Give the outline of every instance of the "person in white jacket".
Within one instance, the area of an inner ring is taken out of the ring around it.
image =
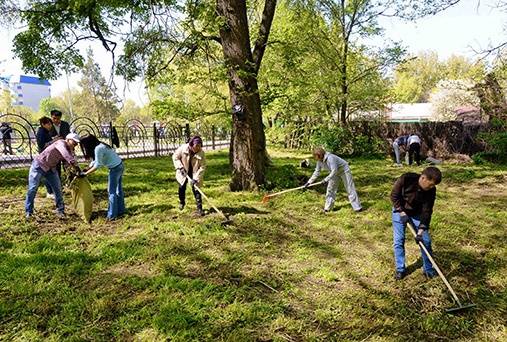
[[[176,179],[179,184],[178,195],[179,193],[179,209],[183,210],[185,206],[185,194],[188,181],[187,175],[191,180],[191,184],[197,207],[197,214],[200,216],[204,216],[204,212],[202,206],[202,199],[201,195],[197,189],[195,189],[195,185],[202,185],[205,168],[205,157],[202,148],[202,140],[199,136],[195,136],[190,139],[188,143],[182,145],[174,152],[172,157],[174,166],[176,170]]]
[[[308,181],[305,185],[305,189],[316,180],[320,174],[322,169],[329,170],[330,174],[322,180],[327,183],[326,202],[325,200],[324,212],[328,212],[332,210],[336,197],[339,179],[340,177],[348,194],[348,197],[354,211],[359,212],[363,210],[358,196],[355,187],[350,169],[348,164],[346,161],[331,153],[326,151],[322,148],[316,148],[313,152],[313,156],[318,161],[314,172]]]
[[[409,165],[413,165],[412,164],[414,160],[416,161],[417,165],[421,164],[420,152],[421,148],[421,141],[420,137],[416,134],[413,134],[408,137],[407,143],[409,158]]]

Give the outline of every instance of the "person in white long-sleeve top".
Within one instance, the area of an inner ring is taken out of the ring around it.
[[[358,196],[355,187],[350,169],[348,164],[346,161],[331,153],[326,151],[322,148],[316,148],[313,152],[313,156],[318,161],[314,172],[308,181],[305,185],[305,188],[314,182],[319,176],[322,169],[330,171],[329,175],[323,179],[323,182],[327,183],[326,202],[325,200],[324,212],[328,212],[332,210],[336,197],[339,179],[340,177],[348,194],[348,197],[354,211],[359,212],[363,210]]]
[[[420,160],[421,140],[420,138],[417,134],[413,134],[408,137],[407,143],[409,158],[409,165],[413,165],[412,164],[415,159],[417,165],[420,165]]]

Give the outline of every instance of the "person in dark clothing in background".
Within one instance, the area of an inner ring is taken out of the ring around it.
[[[39,154],[53,141],[50,132],[53,126],[52,121],[49,117],[43,117],[39,120],[40,126],[37,131],[36,138],[38,149]],[[47,192],[47,198],[55,198],[54,193],[48,181],[44,181]]]
[[[395,139],[392,145],[395,154],[396,164],[397,166],[401,166],[400,149],[400,147],[404,149],[405,150],[407,146],[408,137],[410,137],[407,135],[402,135]]]
[[[12,147],[12,138],[11,133],[12,135],[12,129],[9,123],[5,122],[3,122],[0,126],[0,132],[2,135],[2,140],[4,148],[3,153],[12,155],[13,154]]]
[[[51,119],[48,117],[41,117],[43,118],[39,119],[40,126],[37,131],[36,137],[38,149],[38,152],[41,153],[52,141],[53,140],[50,132],[53,126]]]
[[[393,205],[392,214],[394,249],[394,255],[396,268],[395,279],[400,280],[406,276],[405,255],[405,229],[407,222],[410,222],[417,231],[416,242],[422,242],[430,254],[432,254],[431,243],[429,232],[429,227],[436,195],[436,185],[441,182],[442,175],[439,169],[435,167],[429,167],[424,169],[421,175],[414,173],[404,173],[395,183],[391,193],[391,201]],[[429,278],[435,277],[436,273],[430,261],[421,248],[423,264],[423,274]]]
[[[58,110],[51,110],[50,115],[51,113],[52,127],[50,133],[51,137],[55,140],[60,139],[65,139],[66,136],[71,133],[70,126],[68,122],[61,120],[62,112]],[[57,173],[61,182],[61,171],[62,165],[60,162],[56,167]]]
[[[58,136],[59,137],[65,139],[65,138],[71,131],[69,123],[65,121],[61,120],[62,115],[61,111],[57,110],[53,110],[49,113],[51,114],[51,118],[53,125],[50,132],[52,137]]]

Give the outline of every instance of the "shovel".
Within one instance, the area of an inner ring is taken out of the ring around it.
[[[226,216],[223,212],[216,207],[212,202],[203,192],[197,185],[193,185],[196,190],[206,199],[208,203],[215,211],[221,215],[224,219],[221,223],[221,225],[227,225],[233,222],[232,221],[232,220]],[[192,180],[188,175],[186,176],[190,184],[191,184]]]
[[[426,255],[442,280],[450,292],[454,300],[458,306],[453,308],[446,309],[446,313],[454,313],[466,310],[474,307],[477,305],[472,303],[470,304],[463,305],[457,296],[455,292],[438,266],[424,245],[421,241],[417,242]],[[417,236],[416,232],[411,222],[406,223],[415,239],[416,235]]]
[[[264,203],[268,202],[270,198],[280,195],[285,193],[294,191],[298,190],[303,189],[306,187],[304,186],[294,188],[285,190],[275,193],[268,195],[264,195],[263,200],[262,198],[262,203]],[[322,181],[319,182],[310,184],[308,187],[311,187],[319,185],[325,183]]]

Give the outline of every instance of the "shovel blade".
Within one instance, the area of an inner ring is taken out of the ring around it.
[[[262,203],[264,203],[268,202],[270,197],[268,195],[264,195],[264,197],[262,199]]]
[[[446,312],[449,313],[458,313],[472,308],[476,307],[476,304],[466,304],[468,305],[464,305],[452,308],[446,309]]]

